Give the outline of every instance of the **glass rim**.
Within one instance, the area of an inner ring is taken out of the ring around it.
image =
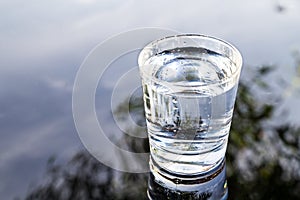
[[[187,33],[189,34],[184,34],[172,35],[161,38],[153,41],[144,46],[144,47],[140,52],[138,56],[138,64],[142,79],[145,77],[156,82],[157,82],[162,85],[168,86],[182,86],[186,87],[186,85],[181,82],[170,82],[163,80],[161,80],[148,74],[143,72],[145,71],[143,67],[146,60],[142,59],[142,56],[146,53],[147,49],[151,49],[155,48],[154,45],[161,43],[165,41],[174,39],[179,38],[201,39],[211,40],[217,44],[221,44],[228,47],[233,53],[234,58],[236,58],[236,62],[232,61],[232,59],[230,59],[236,67],[237,69],[228,78],[214,82],[206,83],[197,83],[193,85],[189,85],[189,87],[200,87],[207,86],[220,85],[225,84],[233,80],[239,76],[241,69],[243,65],[243,60],[242,56],[240,52],[235,46],[228,42],[219,38],[207,35],[201,34]]]

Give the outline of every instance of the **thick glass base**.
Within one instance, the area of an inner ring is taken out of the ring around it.
[[[148,186],[148,198],[151,200],[169,199],[176,200],[194,199],[197,200],[226,200],[228,196],[228,191],[226,179],[226,171],[225,158],[214,170],[207,173],[196,176],[179,176],[168,172],[158,168],[150,158],[150,169],[151,169]]]

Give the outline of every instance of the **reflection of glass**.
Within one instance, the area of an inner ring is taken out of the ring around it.
[[[187,179],[178,179],[178,177],[166,176],[161,176],[156,173],[150,173],[149,181],[148,186],[148,195],[149,199],[153,200],[160,199],[179,199],[186,200],[184,199],[203,200],[223,200],[227,199],[228,194],[226,176],[226,166],[224,161],[212,174],[192,178],[190,177]]]
[[[210,37],[199,35],[179,35],[165,38],[152,42],[143,49],[139,56],[139,63],[140,71],[143,83],[144,103],[150,144],[151,161],[150,167],[152,172],[160,174],[167,172],[171,176],[202,176],[206,174],[213,173],[221,164],[224,160],[233,109],[240,72],[242,65],[242,59],[240,54],[236,48],[226,42]]]

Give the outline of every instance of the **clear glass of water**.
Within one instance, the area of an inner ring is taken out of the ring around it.
[[[240,73],[242,66],[242,57],[238,50],[230,44],[219,39],[202,35],[186,34],[167,37],[151,42],[141,52],[138,60],[143,89],[144,106],[150,145],[150,168],[153,173],[168,174],[173,177],[192,177],[210,174],[220,168],[224,162],[226,149]]]

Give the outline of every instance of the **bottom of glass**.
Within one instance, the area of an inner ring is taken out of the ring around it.
[[[180,176],[173,174],[171,174],[156,167],[150,158],[150,174],[148,186],[148,197],[150,200],[167,199],[182,199],[211,200],[226,200],[228,195],[228,191],[226,179],[226,170],[225,159],[212,171],[210,173],[204,174],[197,176]]]

